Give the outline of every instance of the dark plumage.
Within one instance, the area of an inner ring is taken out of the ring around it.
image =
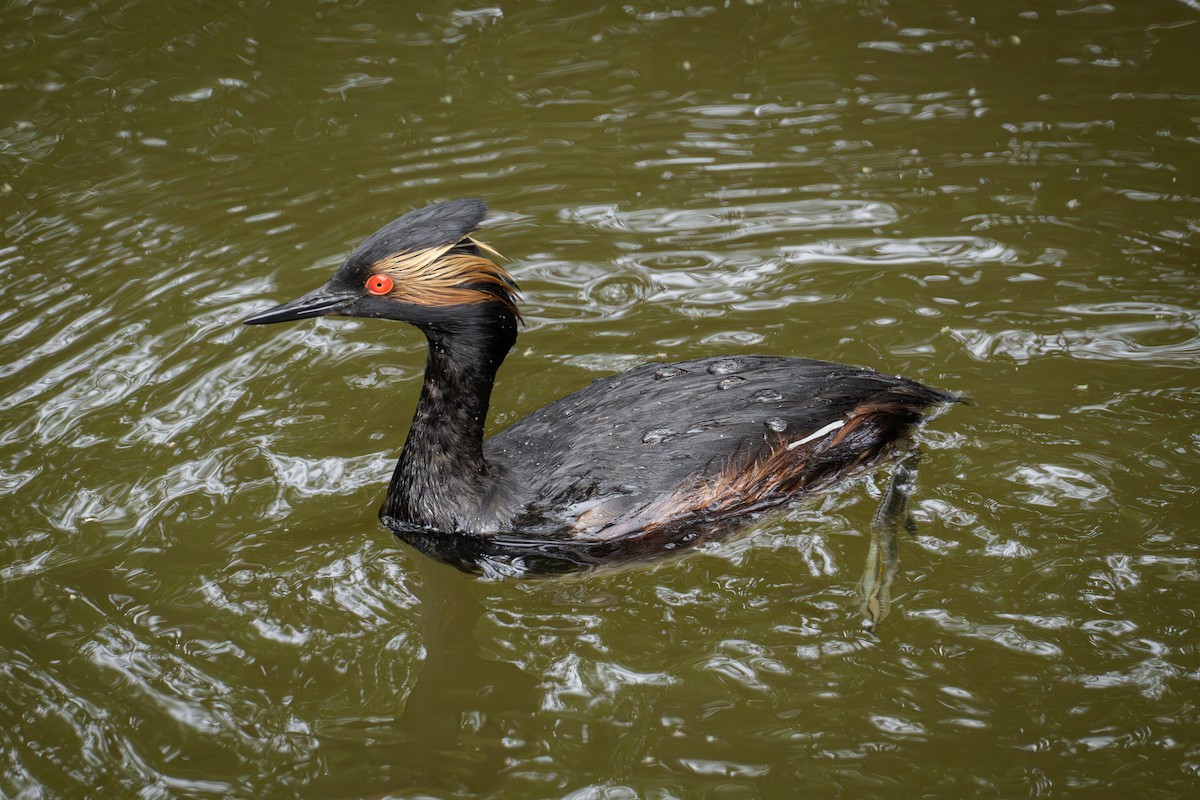
[[[474,231],[487,213],[487,204],[477,198],[440,203],[413,211],[385,225],[362,242],[347,259],[347,264],[369,265],[396,253],[417,251],[459,242]]]
[[[470,236],[487,212],[482,200],[464,200],[416,210],[386,225],[361,244],[323,288],[245,320],[252,325],[329,314],[389,318],[409,322],[425,332],[429,345],[424,387],[380,515],[387,527],[428,552],[463,565],[498,556],[519,558],[526,567],[556,562],[587,563],[666,549],[726,530],[737,519],[780,505],[879,461],[904,442],[928,409],[956,398],[912,381],[856,367],[799,358],[740,356],[647,365],[599,380],[536,411],[485,441],[483,435],[493,381],[517,334],[516,285],[492,257],[494,252]]]

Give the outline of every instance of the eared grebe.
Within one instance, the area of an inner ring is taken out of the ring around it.
[[[712,357],[671,364],[652,363],[600,380],[537,410],[486,440],[484,434],[494,377],[518,335],[517,286],[492,249],[471,236],[488,210],[481,200],[459,200],[416,210],[384,226],[355,249],[326,285],[298,299],[247,318],[247,324],[272,323],[325,315],[389,318],[413,324],[428,337],[428,356],[421,397],[380,514],[382,522],[411,544],[463,568],[503,556],[520,569],[552,569],[647,554],[710,538],[743,517],[774,508],[870,466],[908,444],[910,433],[930,408],[956,400],[953,395],[867,369],[808,359],[767,356]],[[890,490],[879,512],[890,521],[902,523],[906,516],[902,489],[897,501]]]

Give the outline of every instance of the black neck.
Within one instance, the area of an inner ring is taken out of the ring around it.
[[[490,397],[496,373],[516,338],[516,321],[506,312],[494,312],[465,324],[422,327],[428,340],[428,356],[422,391],[407,439],[389,487],[387,498],[381,513],[403,523],[448,532],[481,532],[496,515],[498,476],[483,454],[483,437]]]

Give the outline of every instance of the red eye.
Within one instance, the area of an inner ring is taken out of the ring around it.
[[[394,287],[394,281],[390,276],[380,273],[371,276],[366,282],[366,288],[368,292],[374,295],[385,295],[392,291]]]

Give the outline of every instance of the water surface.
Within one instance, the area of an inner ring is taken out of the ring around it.
[[[0,349],[0,547],[0,795],[16,797],[826,797],[1189,796],[1200,784],[1196,538],[1200,331],[1200,9],[1191,0],[1118,2],[747,3],[250,4],[222,9],[137,2],[11,3],[0,12]],[[749,352],[816,357],[878,367],[976,398],[927,428],[915,516],[892,616],[873,634],[861,628],[854,594],[883,473],[686,556],[565,578],[482,581],[432,561],[392,538],[374,517],[418,394],[424,345],[416,331],[381,321],[322,321],[244,329],[241,317],[316,287],[362,237],[398,214],[436,200],[478,196],[495,209],[481,237],[505,253],[524,291],[527,324],[495,390],[493,431],[598,376],[649,361]]]

